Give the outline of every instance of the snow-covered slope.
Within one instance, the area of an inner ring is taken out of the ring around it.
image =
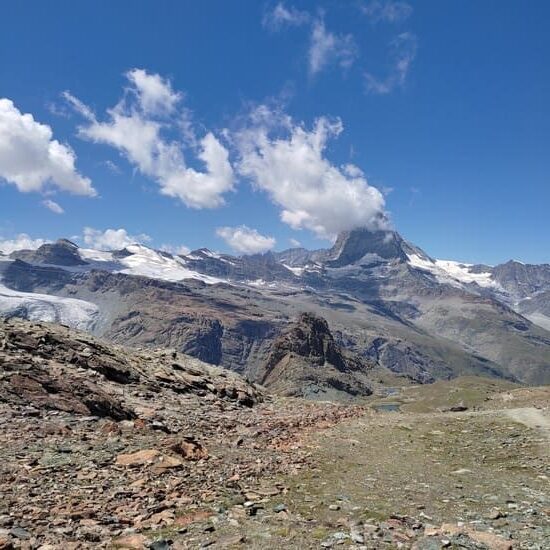
[[[132,275],[136,275],[175,282],[187,279],[194,279],[202,281],[207,284],[213,284],[227,282],[222,279],[203,274],[188,268],[186,260],[182,257],[160,252],[142,245],[135,244],[127,247],[120,253],[105,252],[88,249],[79,249],[80,257],[88,263],[87,270],[91,267]],[[79,266],[79,270],[85,269]]]
[[[59,323],[83,330],[90,328],[98,314],[97,306],[87,301],[44,294],[21,292],[12,290],[0,283],[0,315],[22,317],[29,320],[53,322]]]
[[[468,264],[450,260],[434,260],[423,258],[415,254],[410,254],[408,257],[409,264],[414,267],[425,270],[433,274],[439,282],[450,284],[456,286],[468,285],[474,283],[483,288],[491,288],[497,290],[502,290],[497,281],[495,281],[490,270],[487,271],[479,269],[473,264]]]

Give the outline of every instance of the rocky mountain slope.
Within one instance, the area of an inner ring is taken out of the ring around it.
[[[281,404],[237,375],[172,350],[130,350],[57,325],[14,320],[0,322],[0,549],[19,548],[145,548],[146,540],[162,539],[161,532],[168,525],[183,534],[189,525],[214,517],[213,505],[251,513],[259,506],[242,506],[247,500],[280,494],[284,488],[273,481],[273,475],[292,472],[307,464],[307,454],[295,446],[300,437],[310,430],[328,426],[357,413],[357,408],[329,404],[299,403]]]
[[[11,319],[0,324],[0,549],[75,549],[180,550],[193,548],[307,549],[335,547],[418,550],[457,548],[468,550],[511,550],[524,548],[543,549],[548,538],[548,388],[527,388],[497,379],[460,378],[427,386],[404,386],[365,398],[360,406],[272,396],[236,374],[200,362],[174,350],[128,349],[58,325]],[[306,314],[279,337],[267,370],[290,354],[310,361],[309,369],[329,362],[336,369],[351,369],[353,361],[338,346],[323,320]]]
[[[138,388],[142,398],[153,397],[169,402],[179,395],[192,395],[222,399],[240,405],[251,406],[261,400],[261,391],[243,380],[239,375],[207,364],[173,350],[151,350],[133,351],[101,342],[84,333],[76,334],[66,327],[48,324],[31,324],[15,320],[0,320],[0,401],[13,405],[55,410],[78,414],[110,418],[114,420],[129,420],[137,417],[136,406],[129,397]]]
[[[275,344],[304,311],[325,319],[338,346],[367,364],[375,364],[422,383],[469,373],[503,377],[529,383],[544,383],[550,381],[550,333],[545,328],[550,288],[549,266],[522,266],[516,262],[493,268],[434,259],[395,232],[372,232],[360,228],[341,235],[331,249],[312,251],[293,249],[280,253],[235,257],[201,249],[184,256],[176,256],[135,244],[115,253],[83,249],[65,239],[32,251],[18,251],[0,261],[0,304],[3,315],[57,321],[77,326],[117,342],[173,347],[209,363],[227,367],[255,381],[262,381]]]

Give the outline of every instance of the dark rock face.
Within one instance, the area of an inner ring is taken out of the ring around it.
[[[223,328],[219,320],[206,318],[197,316],[195,319],[186,318],[185,320],[190,326],[189,330],[186,336],[186,342],[181,345],[181,351],[208,363],[218,365],[221,363],[222,351],[222,345],[221,340],[223,333]]]
[[[522,298],[550,289],[550,264],[534,265],[525,264],[514,261],[510,261],[492,268],[492,273],[496,281],[504,288],[514,296]]]
[[[336,344],[330,331],[326,320],[311,313],[302,313],[294,324],[275,340],[272,346],[272,351],[266,369],[279,362],[287,353],[293,353],[308,360],[313,365],[323,366],[327,361],[340,370],[344,370],[348,367],[341,350]]]
[[[275,255],[269,252],[264,254],[258,254],[239,257],[235,257],[224,255],[214,255],[206,249],[199,249],[184,257],[189,268],[211,276],[223,278],[234,281],[252,281],[260,279],[266,281],[292,281],[297,279],[294,274],[280,263]]]
[[[282,332],[273,342],[266,362],[262,369],[261,383],[275,392],[285,395],[298,395],[312,397],[317,394],[321,397],[341,392],[350,395],[368,395],[372,392],[366,380],[366,373],[372,365],[343,351],[336,343],[325,319],[310,313],[302,313],[297,320]]]
[[[24,292],[36,292],[41,289],[45,289],[51,292],[61,289],[72,281],[72,274],[59,268],[42,266],[38,267],[17,259],[8,266],[5,270],[2,277],[3,282],[12,289]]]
[[[0,400],[6,402],[12,402],[30,404],[39,409],[55,409],[78,414],[112,418],[114,420],[131,419],[135,417],[134,413],[123,406],[93,383],[79,380],[69,375],[62,379],[54,377],[44,372],[39,372],[31,368],[29,372],[22,373],[16,372],[4,380],[0,392]]]
[[[11,258],[22,260],[26,262],[38,264],[48,264],[62,266],[71,266],[86,265],[87,263],[82,259],[78,253],[78,246],[67,239],[61,239],[51,244],[44,244],[35,251],[28,250],[16,251],[11,254]]]
[[[117,420],[130,419],[135,417],[134,413],[103,389],[90,377],[84,377],[60,364],[56,360],[63,360],[63,365],[71,364],[103,374],[107,380],[113,380],[122,383],[139,380],[137,376],[121,366],[99,346],[94,349],[77,342],[73,343],[51,332],[28,329],[34,325],[18,322],[1,322],[0,327],[0,370],[4,372],[0,382],[0,401],[23,404],[30,404],[39,409],[55,409],[85,415],[105,416]]]

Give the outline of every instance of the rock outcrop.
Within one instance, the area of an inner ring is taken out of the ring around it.
[[[175,395],[190,394],[235,402],[240,405],[251,406],[261,399],[261,391],[246,382],[238,375],[206,364],[196,359],[174,351],[159,351],[155,350],[133,351],[117,346],[104,343],[90,336],[75,332],[65,327],[39,323],[34,324],[17,320],[0,320],[0,401],[16,405],[59,410],[78,414],[112,418],[118,420],[135,418],[136,403],[127,396],[135,392],[161,396],[165,393],[167,401]]]
[[[298,395],[311,398],[325,398],[364,395],[372,393],[367,378],[369,370],[373,365],[349,353],[343,351],[335,341],[326,320],[311,313],[302,313],[295,322],[290,324],[273,342],[269,356],[261,371],[261,383],[274,392],[285,395]]]

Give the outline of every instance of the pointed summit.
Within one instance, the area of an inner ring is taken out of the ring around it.
[[[375,255],[385,260],[394,260],[406,262],[410,254],[414,254],[429,258],[422,250],[404,240],[398,232],[379,230],[373,231],[366,228],[358,228],[350,231],[342,232],[329,252],[326,264],[330,267],[342,267],[354,263],[368,254]]]

